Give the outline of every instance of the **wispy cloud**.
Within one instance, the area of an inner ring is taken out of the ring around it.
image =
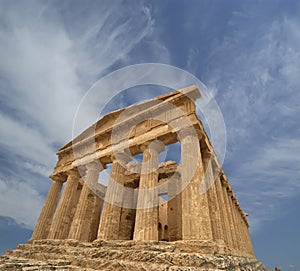
[[[250,214],[250,220],[253,231],[261,227],[265,220],[272,220],[285,210],[280,210],[279,199],[291,198],[300,194],[300,160],[299,155],[300,149],[298,117],[300,113],[299,79],[300,67],[300,37],[297,28],[299,24],[299,17],[287,16],[283,14],[277,17],[267,16],[262,12],[257,14],[258,4],[243,12],[234,13],[228,23],[226,32],[223,38],[223,42],[217,46],[212,62],[216,61],[220,63],[212,63],[214,72],[207,76],[209,85],[215,89],[217,99],[225,118],[228,137],[228,144],[226,156],[225,167],[243,206]]]
[[[0,179],[0,195],[1,193],[0,202],[1,206],[0,211],[0,216],[9,217],[13,218],[18,224],[27,228],[32,229],[34,226],[40,210],[43,205],[44,198],[40,195],[39,190],[35,188],[28,182],[24,182],[20,179],[14,179],[6,180]]]
[[[3,158],[0,168],[1,172],[0,186],[1,210],[0,216],[8,216],[28,228],[32,228],[39,212],[38,206],[42,207],[42,202],[49,184],[46,180],[46,175],[52,170],[56,160],[55,151],[62,145],[71,139],[73,120],[76,109],[82,97],[91,84],[108,71],[117,62],[125,64],[128,60],[131,51],[146,37],[151,37],[154,22],[152,18],[152,7],[136,0],[135,10],[121,2],[106,3],[92,2],[87,6],[76,4],[70,9],[70,4],[53,1],[46,4],[37,1],[21,2],[1,1],[0,16],[0,95],[1,103],[0,118],[1,126],[0,153]],[[109,89],[98,97],[105,102]],[[87,111],[84,115],[88,118],[91,112]]]

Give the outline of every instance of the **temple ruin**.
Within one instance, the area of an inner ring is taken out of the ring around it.
[[[88,249],[100,250],[101,246],[115,246],[139,250],[141,241],[145,246],[160,246],[154,249],[155,253],[163,247],[175,246],[171,251],[175,256],[183,252],[190,253],[238,256],[238,264],[244,261],[256,266],[254,270],[265,270],[255,258],[250,237],[247,215],[242,209],[224,172],[201,122],[197,116],[195,102],[201,96],[197,86],[190,86],[129,107],[114,111],[104,116],[70,142],[57,151],[58,161],[51,176],[52,183],[31,238],[26,245],[20,245],[19,250],[30,250],[44,249],[52,244],[74,246],[74,242],[82,243],[81,247]],[[159,163],[159,154],[164,151],[165,147],[176,142],[180,142],[181,152],[181,162],[167,161]],[[108,167],[111,167],[109,182],[106,186],[99,182],[99,174]],[[103,263],[97,263],[94,255],[88,266],[95,266],[102,271]],[[81,261],[70,256],[74,265],[87,266],[87,259]],[[206,266],[200,260],[186,266]],[[108,253],[102,255],[99,251],[97,260],[102,262]],[[133,267],[127,266],[127,270],[151,270]],[[22,255],[25,253],[12,251],[8,255]],[[136,155],[140,155],[142,162],[133,159]],[[46,257],[44,252],[43,256],[29,256],[41,259]],[[133,255],[129,254],[123,260],[128,260]],[[218,263],[207,265],[217,268]],[[165,270],[155,266],[152,270]],[[94,252],[84,257],[89,258]],[[107,270],[124,270],[116,268]],[[63,249],[63,253],[69,250]]]
[[[178,141],[178,133],[182,134],[181,142],[182,156],[187,156],[186,162],[181,168],[181,172],[177,171],[178,164],[170,162],[164,163],[157,170],[149,171],[144,174],[132,173],[124,167],[131,155],[126,155],[125,150],[118,150],[117,156],[114,152],[111,140],[113,127],[117,119],[124,109],[119,110],[106,115],[74,140],[63,147],[58,152],[58,162],[51,176],[52,184],[31,239],[75,239],[82,241],[90,242],[96,239],[113,240],[166,240],[170,241],[183,240],[211,240],[217,242],[223,242],[229,247],[253,255],[253,251],[249,234],[246,214],[242,210],[223,170],[219,168],[219,163],[201,123],[196,114],[195,105],[193,99],[200,98],[200,93],[197,87],[193,86],[154,98],[157,102],[154,108],[144,103],[132,106],[131,113],[119,125],[125,125],[142,113],[148,117],[151,112],[151,118],[137,124],[133,129],[129,137],[129,151],[134,155],[143,153],[143,167],[158,167],[158,155],[164,148],[163,144],[168,145]],[[198,140],[198,159],[196,172],[187,185],[181,190],[176,191],[180,185],[180,178],[194,163],[188,159],[196,159],[191,154],[193,146],[189,136],[191,126],[175,131],[171,129],[170,123],[183,117],[172,110],[180,109],[190,121],[197,134]],[[98,174],[112,162],[111,174],[111,180],[105,188],[98,183]],[[167,183],[172,175],[174,180],[162,189],[158,189],[147,195],[138,196],[139,190],[153,188],[162,182]],[[204,173],[210,178],[216,179],[206,193],[199,194],[199,188],[204,179]],[[159,203],[159,193],[168,194],[169,200],[164,204]],[[166,124],[155,117],[160,114],[170,114]],[[117,201],[130,201],[130,204],[122,208],[122,204],[111,202],[115,199],[106,200],[117,196]],[[130,188],[123,191],[123,195],[118,194],[116,183]],[[138,208],[145,200],[156,202],[149,207]],[[98,193],[88,185],[98,186]],[[175,108],[164,108],[166,104],[172,104]],[[74,144],[76,148],[77,157],[74,157]],[[60,195],[64,182],[65,186],[61,198]],[[118,154],[123,161],[119,162],[117,158]]]

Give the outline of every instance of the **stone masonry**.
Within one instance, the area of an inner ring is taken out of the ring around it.
[[[201,243],[209,244],[212,253],[256,260],[251,241],[247,219],[219,162],[201,122],[196,115],[195,100],[201,97],[197,86],[191,86],[155,98],[151,100],[112,112],[104,116],[57,152],[58,161],[51,176],[52,183],[32,236],[27,245],[48,244],[52,242],[83,242],[93,244],[100,241],[124,244],[150,244],[174,244],[179,252],[201,253]],[[159,164],[158,157],[165,147],[177,142],[181,145],[181,165],[170,160]],[[111,164],[110,178],[107,187],[98,182],[100,172],[107,168]],[[134,162],[133,157],[138,154],[142,155],[142,163]],[[128,126],[128,133],[121,137]],[[200,191],[201,187],[206,189]]]

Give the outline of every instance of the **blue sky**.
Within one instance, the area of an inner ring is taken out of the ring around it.
[[[0,249],[1,253],[29,239],[50,184],[47,177],[55,165],[57,149],[71,139],[74,115],[81,98],[93,83],[106,74],[116,69],[132,64],[151,62],[170,64],[189,71],[203,81],[214,96],[223,114],[227,133],[227,148],[224,169],[244,210],[248,212],[252,238],[257,257],[271,269],[276,265],[291,271],[300,270],[299,243],[300,210],[300,129],[299,125],[300,105],[300,2],[293,1],[135,1],[80,1],[9,1],[1,0],[0,5],[0,118],[1,127],[0,148]],[[128,92],[126,96],[117,97],[111,102],[121,106],[156,95],[155,91]],[[107,99],[107,93],[103,92],[102,100]]]

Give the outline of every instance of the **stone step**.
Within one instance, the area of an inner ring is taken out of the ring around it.
[[[45,252],[30,250],[21,250],[17,249],[8,253],[8,255],[16,257],[33,258],[36,260],[42,260],[44,261],[56,259],[56,260],[63,259],[75,265],[79,263],[83,266],[89,266],[94,268],[106,261],[111,261],[115,262],[122,261],[127,262],[138,263],[157,264],[161,266],[165,265],[168,266],[176,265],[180,266],[193,267],[214,266],[213,264],[208,262],[204,259],[197,255],[190,256],[190,255],[187,256],[180,254],[180,256],[175,254],[142,251],[133,253],[128,251],[108,250],[95,251],[86,255],[86,253],[82,254],[75,250],[63,254],[55,252]]]
[[[74,270],[79,271],[83,270],[88,271],[97,271],[93,269],[85,269],[78,267],[71,266],[69,262],[67,261],[60,260],[43,262],[44,261],[38,261],[31,259],[20,258],[8,256],[0,256],[0,270],[11,271],[47,271],[54,270],[67,271]]]
[[[125,260],[136,262],[153,262],[159,264],[168,264],[184,266],[202,267],[204,265],[214,265],[208,261],[208,256],[204,256],[197,253],[184,253],[166,252],[143,250],[122,250],[118,247],[114,247],[113,249],[108,249],[104,247],[95,248],[88,246],[76,247],[62,246],[50,246],[33,244],[31,245],[20,245],[17,250],[9,252],[6,254],[21,257],[30,257],[31,253],[35,255],[35,259],[46,259],[45,257],[49,258],[64,255],[65,259],[73,259],[84,256],[87,259]],[[214,256],[215,265],[219,265],[225,263],[229,266],[232,259],[227,256],[220,256]],[[40,258],[36,258],[38,254]]]
[[[107,261],[101,260],[96,262],[96,269],[92,268],[87,268],[83,266],[77,267],[73,265],[70,265],[68,261],[56,260],[58,261],[40,261],[29,259],[31,260],[21,258],[13,257],[7,257],[6,255],[4,265],[0,258],[0,270],[11,271],[46,271],[54,270],[67,271],[71,270],[82,271],[94,271],[98,270],[115,271],[127,270],[142,271],[148,270],[153,271],[163,271],[167,270],[186,271],[203,271],[203,269],[196,268],[192,267],[171,266],[147,263],[143,263],[137,264],[132,262],[124,261]],[[204,270],[210,270],[209,268]],[[220,270],[214,269],[212,269],[218,271]]]
[[[39,240],[29,244],[19,245],[16,250],[7,251],[6,254],[9,258],[33,260],[40,263],[57,262],[65,264],[65,270],[79,270],[69,268],[79,268],[89,270],[119,270],[150,271],[181,270],[185,271],[208,270],[256,271],[265,270],[262,264],[254,258],[231,256],[211,253],[211,254],[196,253],[199,244],[203,246],[209,246],[209,243],[202,242],[200,243],[192,242],[183,244],[155,242],[109,241],[98,240],[92,243],[81,243],[75,240]],[[41,264],[41,268],[50,268],[48,269],[27,269],[31,271],[36,270],[59,270],[55,264],[49,266]],[[35,268],[30,265],[23,268]],[[7,260],[7,264],[14,263]],[[12,269],[2,269],[5,270],[14,270]]]
[[[234,261],[230,256],[204,256],[196,254],[187,254],[165,253],[141,251],[137,253],[132,253],[132,251],[105,250],[100,250],[94,249],[94,253],[82,253],[73,248],[72,251],[65,250],[63,254],[57,252],[44,252],[33,250],[22,250],[18,249],[10,252],[7,254],[17,257],[22,257],[29,258],[41,261],[58,260],[62,260],[67,261],[74,266],[78,266],[94,268],[98,270],[105,266],[113,266],[122,263],[122,265],[131,266],[135,267],[139,264],[153,265],[156,267],[152,270],[169,270],[165,268],[177,267],[181,269],[173,269],[176,270],[198,270],[196,269],[203,270],[203,268],[216,270],[217,266],[223,266],[222,270],[228,270]],[[247,266],[253,266],[250,259],[243,263],[244,270],[247,270]],[[258,263],[255,259],[252,263]],[[256,268],[253,270],[260,270]]]
[[[167,252],[194,252],[206,254],[218,253],[222,253],[234,255],[233,251],[224,247],[221,245],[216,246],[216,244],[210,241],[196,241],[184,242],[180,241],[172,242],[155,241],[149,242],[122,241],[112,241],[96,240],[91,243],[82,243],[76,240],[72,240],[37,240],[32,243],[35,245],[60,246],[63,245],[63,246],[88,248],[95,247],[120,248],[130,250],[145,250]],[[19,246],[24,246],[23,244]]]

